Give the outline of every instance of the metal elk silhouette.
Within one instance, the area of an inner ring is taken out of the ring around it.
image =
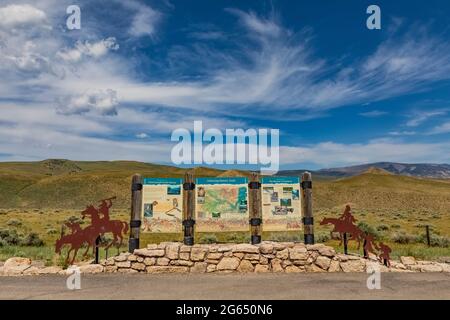
[[[74,262],[78,252],[84,245],[87,246],[85,251],[83,254],[84,258],[88,253],[92,246],[93,254],[98,246],[97,238],[101,237],[107,233],[112,233],[113,239],[106,247],[107,249],[115,244],[118,248],[123,244],[124,237],[127,233],[129,228],[127,223],[119,220],[110,220],[109,211],[112,206],[112,201],[117,197],[112,197],[110,198],[101,200],[99,206],[89,205],[81,213],[82,220],[89,216],[92,223],[83,229],[82,229],[79,223],[73,222],[66,222],[64,225],[70,229],[70,234],[61,233],[61,238],[56,241],[55,248],[55,252],[60,254],[63,246],[68,245],[69,249],[67,253],[66,263],[71,264]]]
[[[354,224],[357,220],[353,216],[350,205],[346,205],[343,214],[338,218],[324,218],[320,223],[320,225],[325,225],[330,224],[334,226],[333,232],[338,232],[340,235],[340,245],[342,245],[343,241],[347,241],[346,238],[347,233],[350,237],[349,240],[354,240],[358,242],[358,251],[363,241],[364,255],[367,259],[369,253],[376,255],[381,262],[388,266],[390,265],[390,254],[392,251],[390,247],[381,242],[377,245],[375,242],[374,236],[363,231],[356,225]]]

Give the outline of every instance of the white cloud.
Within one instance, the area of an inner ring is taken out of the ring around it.
[[[450,133],[450,121],[449,121],[437,126],[430,131],[429,134],[437,134]]]
[[[108,88],[107,90],[92,90],[80,95],[71,96],[66,98],[59,101],[58,112],[65,115],[80,114],[86,113],[92,111],[102,115],[117,115],[117,107],[119,104],[117,97],[117,92]]]
[[[275,37],[280,35],[283,31],[282,27],[277,23],[273,17],[266,19],[259,16],[253,12],[246,13],[240,10],[234,9],[227,9],[227,11],[236,15],[240,18],[241,23],[248,29],[252,32],[265,36],[271,36]]]
[[[450,143],[446,142],[440,143],[408,143],[387,139],[371,141],[367,143],[344,144],[333,142],[323,142],[313,145],[302,147],[280,147],[280,156],[281,164],[313,163],[321,167],[332,167],[384,161],[415,163],[427,162],[440,163],[446,163],[450,162]]]
[[[159,141],[148,142],[122,141],[110,139],[86,136],[79,134],[49,130],[48,128],[36,127],[18,127],[13,130],[10,128],[0,126],[0,144],[2,147],[2,153],[11,154],[10,160],[38,160],[52,158],[66,158],[74,160],[126,160],[145,161],[164,162],[170,160],[170,147],[167,143]]]
[[[402,131],[393,131],[389,132],[389,135],[394,136],[411,136],[416,134],[416,132],[414,131],[409,131],[406,130]]]
[[[156,32],[156,26],[161,22],[162,18],[162,13],[156,10],[149,6],[133,0],[127,1],[121,1],[120,3],[126,8],[131,9],[134,13],[128,32],[131,36],[135,37],[139,37],[148,36],[153,37]]]
[[[71,117],[67,117],[61,114],[56,113],[52,104],[46,103],[10,103],[0,103],[0,123],[7,127],[13,135],[16,128],[29,128],[33,127],[56,132],[70,132],[78,134],[87,134],[108,135],[112,133],[113,129],[104,123],[93,118],[89,118],[79,115],[74,115]]]
[[[3,28],[9,28],[7,29],[22,27],[27,27],[31,25],[47,26],[47,18],[45,12],[34,7],[30,5],[26,4],[20,5],[12,4],[4,7],[0,7],[0,27]]]
[[[146,133],[140,133],[136,134],[136,137],[140,139],[144,139],[148,137],[148,134]]]
[[[410,120],[407,121],[406,125],[410,127],[417,127],[431,118],[444,115],[447,114],[448,110],[444,109],[438,109],[436,110],[426,110],[416,111],[411,115],[410,116]]]
[[[119,45],[114,37],[108,37],[108,38],[92,43],[88,41],[82,42],[78,41],[73,49],[66,49],[58,52],[57,55],[65,61],[72,62],[79,62],[84,56],[96,58],[96,59],[101,57],[105,55],[110,51],[115,51],[119,49]]]

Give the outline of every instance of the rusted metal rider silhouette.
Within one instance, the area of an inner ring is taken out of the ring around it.
[[[65,225],[70,228],[71,234],[66,235],[62,234],[60,239],[56,240],[56,253],[60,253],[62,248],[66,244],[71,246],[67,254],[66,261],[68,263],[73,263],[76,257],[78,251],[83,245],[87,244],[87,248],[84,254],[86,256],[91,246],[94,252],[97,246],[96,239],[106,233],[111,232],[113,236],[113,240],[105,247],[108,248],[113,245],[117,245],[119,248],[122,243],[124,236],[128,231],[128,223],[118,220],[110,220],[109,210],[112,206],[112,202],[116,197],[106,199],[102,200],[97,210],[93,205],[89,205],[80,213],[83,219],[87,216],[89,216],[91,220],[91,224],[82,230],[79,223],[66,223]],[[72,258],[69,257],[72,253]]]
[[[343,213],[340,217],[339,219],[344,222],[345,225],[353,225],[357,221],[353,216],[351,211],[351,207],[348,205],[346,205],[346,206]]]
[[[341,237],[340,238],[341,240],[340,245],[342,245],[343,233],[349,233],[352,239],[358,241],[358,250],[360,247],[360,242],[364,239],[364,257],[369,259],[369,253],[371,253],[378,257],[379,260],[387,266],[390,266],[390,254],[392,251],[390,247],[385,244],[381,242],[377,245],[375,242],[375,238],[372,234],[363,232],[359,227],[353,224],[358,220],[353,217],[350,206],[346,204],[343,214],[338,218],[325,218],[319,223],[322,225],[331,224],[335,226],[332,232],[339,232]]]
[[[358,250],[360,247],[361,242],[364,238],[364,233],[354,224],[357,220],[353,217],[350,206],[346,205],[344,212],[339,218],[325,218],[319,223],[322,225],[331,224],[335,226],[332,232],[338,232],[340,235],[340,244],[341,246],[343,241],[344,233],[348,233],[350,236],[350,240],[354,240],[358,242]]]

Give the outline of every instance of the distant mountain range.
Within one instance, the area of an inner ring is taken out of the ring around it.
[[[450,179],[450,164],[428,164],[424,163],[418,164],[411,164],[388,162],[379,162],[353,166],[323,169],[312,171],[316,176],[324,178],[333,178],[355,176],[374,168],[385,171],[387,173],[415,177],[439,179]],[[283,170],[278,173],[278,175],[300,175],[306,170]]]

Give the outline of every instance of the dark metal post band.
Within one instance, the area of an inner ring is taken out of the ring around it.
[[[301,184],[302,189],[312,189],[312,181],[302,181]]]
[[[188,182],[184,183],[183,184],[183,189],[187,191],[190,190],[195,190],[195,183],[191,183]]]
[[[257,181],[251,181],[253,182],[249,182],[248,186],[250,190],[251,189],[260,189],[261,185],[261,183]]]
[[[195,224],[195,220],[193,219],[186,219],[185,221],[184,219],[182,223],[184,227],[193,227]]]
[[[303,220],[303,224],[306,225],[314,225],[314,218],[312,217],[303,217],[302,220]]]
[[[131,220],[130,223],[130,228],[139,228],[141,225],[141,220]]]
[[[139,238],[130,238],[129,241],[129,252],[133,253],[135,249],[138,249],[139,247]]]
[[[304,243],[307,244],[314,244],[314,234],[305,234],[304,237]]]
[[[261,243],[261,236],[259,235],[252,235],[251,238],[251,243],[253,244],[257,244]]]
[[[250,225],[253,226],[258,226],[262,224],[262,219],[260,218],[251,218],[249,221]]]
[[[134,183],[133,185],[132,183],[132,187],[131,190],[134,191],[138,191],[142,190],[143,186],[142,183]]]
[[[194,243],[194,237],[190,236],[185,236],[184,239],[184,244],[187,245],[192,246]]]

